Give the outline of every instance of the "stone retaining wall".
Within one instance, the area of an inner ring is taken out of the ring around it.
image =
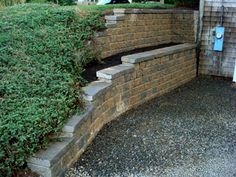
[[[87,101],[87,105],[83,114],[73,116],[67,123],[63,129],[61,140],[50,145],[47,150],[39,152],[28,160],[28,166],[34,171],[45,177],[50,177],[61,176],[66,169],[72,164],[74,163],[103,126],[110,121],[116,118],[123,113],[153,98],[164,94],[178,87],[195,78],[196,74],[196,62],[195,45],[191,44],[183,44],[175,46],[169,47],[136,54],[122,57],[122,64],[102,70],[97,72],[98,80],[89,84],[87,87],[83,88],[84,92],[84,97]]]
[[[140,9],[113,9],[114,15],[105,16],[107,29],[105,31],[101,32],[96,35],[96,47],[100,49],[102,53],[102,58],[103,58],[119,53],[132,50],[138,48],[140,48],[173,42],[178,43],[194,43],[196,38],[196,33],[197,17],[198,11],[186,10],[180,10]]]

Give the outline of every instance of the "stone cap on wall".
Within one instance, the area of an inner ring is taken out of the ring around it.
[[[133,71],[134,70],[134,66],[133,65],[125,64],[121,64],[116,66],[115,66],[104,69],[96,72],[97,77],[100,78],[109,79],[111,79],[109,80],[114,79],[124,74],[125,73],[129,73]]]
[[[182,13],[186,14],[190,14],[194,13],[194,10],[190,10],[174,9],[126,9],[118,8],[120,9],[116,8],[118,9],[113,9],[113,11],[114,15],[131,14],[179,14],[177,13],[184,14]]]
[[[139,53],[131,55],[124,56],[121,58],[122,62],[127,63],[133,63],[131,64],[139,63],[144,61],[151,60],[155,58],[160,57],[167,55],[174,54],[174,53],[196,48],[196,44],[181,44],[179,45],[173,46],[160,49],[158,49],[146,52]]]
[[[95,99],[104,92],[111,86],[111,83],[109,83],[102,81],[93,81],[95,82],[91,82],[88,86],[84,87],[83,88],[84,95],[84,99],[88,101],[93,101]]]

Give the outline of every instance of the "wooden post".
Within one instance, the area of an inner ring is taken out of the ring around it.
[[[201,41],[203,26],[204,9],[205,4],[205,0],[200,0],[198,17],[197,32],[196,36],[197,52],[197,75],[199,74],[199,70],[200,56]]]
[[[198,30],[197,43],[200,44],[201,43],[201,39],[203,27],[203,22],[204,12],[205,0],[200,0],[199,14],[198,25]]]

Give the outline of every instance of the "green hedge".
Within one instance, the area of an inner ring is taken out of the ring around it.
[[[59,3],[57,4],[64,5],[74,5],[75,3],[75,1],[73,0],[48,0],[48,2],[52,2],[56,4]]]
[[[61,5],[75,5],[75,3],[76,5],[75,0],[26,0],[27,3],[47,3],[48,2]]]
[[[26,1],[24,0],[0,0],[0,6],[10,6],[16,4],[23,3]]]
[[[14,170],[21,168],[25,165],[26,158],[33,153],[42,148],[49,142],[50,138],[55,132],[59,131],[67,118],[80,109],[81,98],[79,90],[81,78],[80,74],[86,64],[94,58],[93,52],[86,46],[86,41],[90,39],[95,30],[103,28],[104,24],[100,19],[100,15],[96,14],[85,15],[81,17],[72,10],[53,5],[39,4],[28,4],[9,7],[0,12],[0,116],[0,174],[4,176],[10,176]],[[80,54],[75,55],[77,50]]]

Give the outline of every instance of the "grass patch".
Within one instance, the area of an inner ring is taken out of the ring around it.
[[[94,58],[94,53],[85,44],[91,37],[95,31],[104,27],[99,14],[94,14],[79,16],[74,10],[62,8],[58,6],[45,4],[27,4],[25,5],[19,5],[6,8],[0,12],[0,113],[0,174],[4,176],[11,176],[13,171],[23,167],[27,157],[38,150],[45,147],[48,143],[52,135],[60,130],[64,123],[71,115],[80,110],[81,95],[78,88],[81,84],[81,73],[85,65]]]

